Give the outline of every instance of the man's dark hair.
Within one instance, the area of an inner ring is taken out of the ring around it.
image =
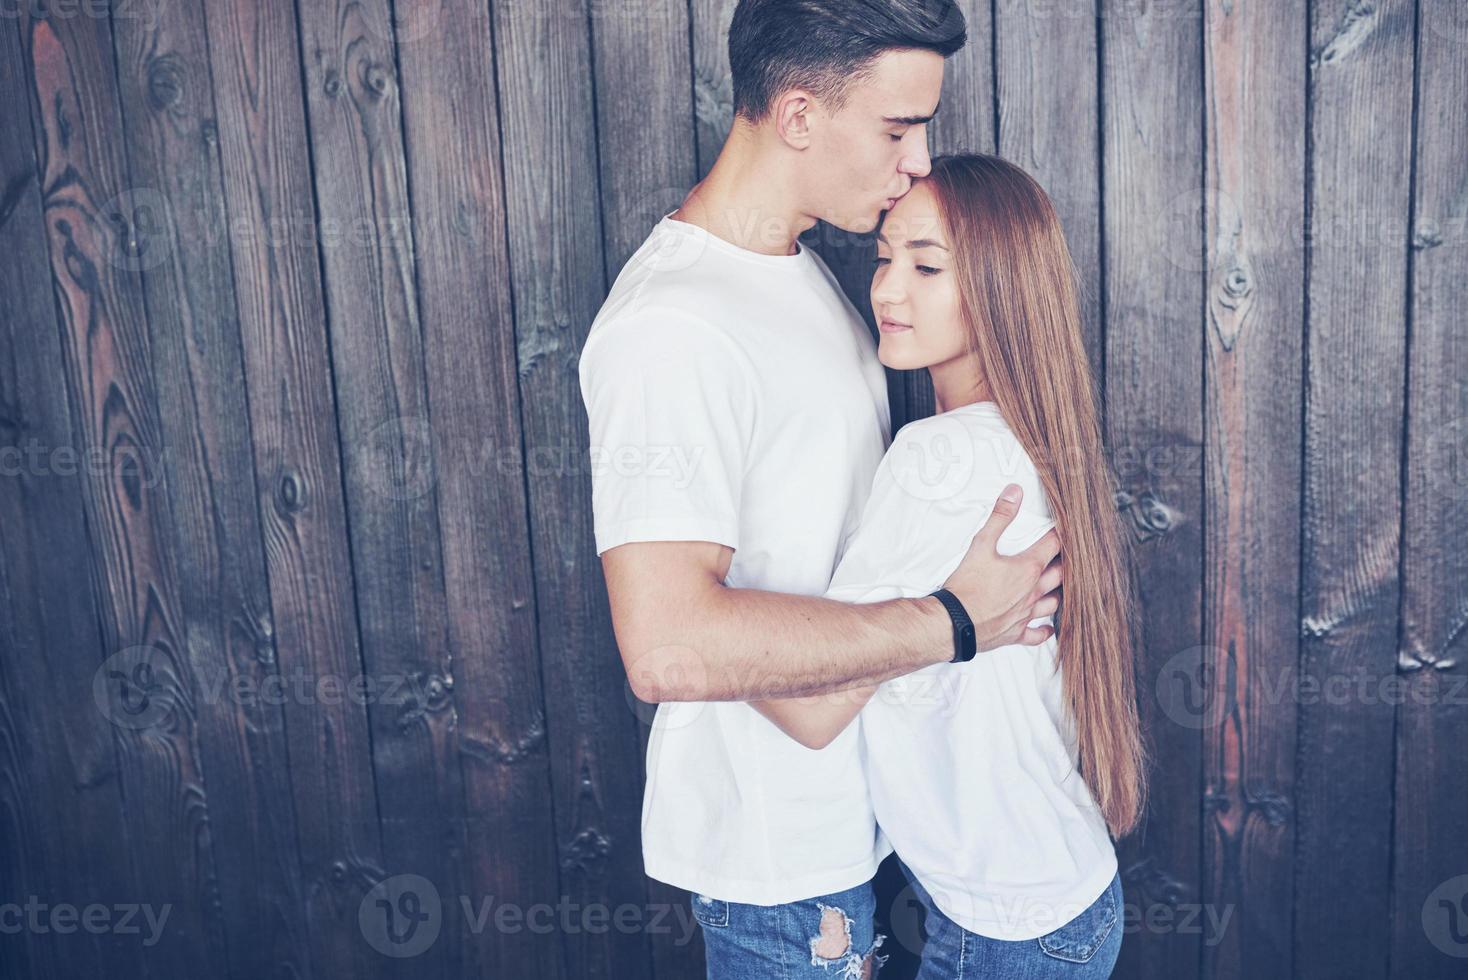
[[[851,83],[869,75],[872,63],[884,51],[898,49],[927,49],[948,57],[966,42],[966,22],[954,0],[740,0],[731,20],[729,50],[735,113],[756,124],[765,118],[776,96],[794,86],[809,89],[834,111],[841,109]]]

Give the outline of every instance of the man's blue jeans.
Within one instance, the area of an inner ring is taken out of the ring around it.
[[[840,978],[852,980],[875,977],[884,957],[874,953],[886,937],[874,934],[875,897],[870,881],[847,890],[781,905],[763,906],[738,903],[698,894],[692,896],[692,911],[704,934],[708,980],[793,980],[797,978]]]

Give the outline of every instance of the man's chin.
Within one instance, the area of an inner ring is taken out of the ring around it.
[[[831,216],[824,219],[827,223],[840,230],[854,234],[866,234],[875,230],[880,223],[884,212],[880,210],[876,210],[869,213],[855,214],[843,216]]]

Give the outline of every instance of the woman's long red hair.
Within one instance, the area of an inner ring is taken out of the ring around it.
[[[1146,803],[1146,752],[1139,728],[1133,658],[1138,636],[1128,543],[1115,502],[1115,487],[1103,449],[1097,393],[1082,335],[1076,271],[1054,206],[1040,185],[1019,167],[994,156],[966,154],[936,157],[925,181],[936,196],[955,256],[954,267],[971,344],[994,402],[1036,466],[1060,535],[1065,574],[1058,622],[1058,656],[1067,703],[1075,725],[1080,771],[1115,838],[1136,828]]]

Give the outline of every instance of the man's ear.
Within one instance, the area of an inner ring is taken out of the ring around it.
[[[785,143],[795,149],[805,149],[810,145],[812,117],[817,110],[812,94],[799,89],[792,89],[781,95],[776,101],[772,114],[777,133]]]

